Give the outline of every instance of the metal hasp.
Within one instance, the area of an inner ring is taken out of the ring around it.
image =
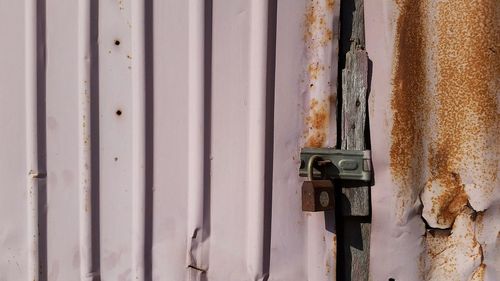
[[[364,183],[370,182],[372,173],[371,164],[371,154],[369,150],[362,151],[354,150],[342,150],[326,148],[303,148],[301,152],[301,164],[299,174],[302,177],[308,177],[308,180],[304,181],[302,188],[302,210],[309,212],[329,211],[335,209],[334,200],[334,180],[357,181]]]
[[[326,148],[303,148],[301,152],[301,164],[299,174],[302,177],[309,177],[308,164],[313,157],[314,162],[311,167],[312,171],[312,177],[308,180],[321,179],[334,179],[354,181],[370,182],[372,178],[371,157],[371,150],[345,150]]]

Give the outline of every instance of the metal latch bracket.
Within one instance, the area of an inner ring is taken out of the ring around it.
[[[369,150],[346,150],[327,148],[303,148],[301,152],[301,163],[299,173],[300,177],[309,177],[309,180],[320,179],[335,179],[353,181],[371,182],[372,178],[371,151]]]

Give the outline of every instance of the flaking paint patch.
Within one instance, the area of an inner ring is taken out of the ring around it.
[[[467,281],[479,270],[483,267],[483,253],[482,246],[478,241],[475,234],[477,225],[475,218],[475,212],[469,208],[465,208],[457,217],[453,225],[452,230],[428,230],[426,234],[425,271],[424,280],[448,280]]]

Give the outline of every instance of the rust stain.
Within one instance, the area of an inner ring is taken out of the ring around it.
[[[319,103],[317,99],[313,98],[312,98],[310,102],[310,110],[314,110],[318,105]]]
[[[395,60],[393,68],[393,91],[391,105],[393,113],[392,144],[390,151],[390,164],[393,176],[400,184],[400,188],[398,192],[399,211],[401,216],[407,206],[411,206],[417,198],[421,187],[414,183],[423,176],[423,169],[424,131],[429,118],[427,114],[429,105],[429,96],[426,90],[425,49],[428,42],[424,33],[424,22],[423,15],[426,7],[422,1],[407,1],[399,0],[398,4],[400,12],[396,27],[396,33]]]
[[[318,129],[324,128],[328,121],[328,112],[324,107],[319,110],[313,113],[310,123],[313,128]]]
[[[322,37],[321,44],[324,45],[330,42],[333,38],[333,31],[330,29],[325,27],[324,34]]]
[[[433,199],[432,205],[432,211],[437,218],[437,222],[441,225],[451,225],[454,221],[463,208],[467,206],[468,200],[467,195],[462,187],[458,187],[454,189],[447,188],[444,193],[437,197]]]
[[[305,145],[307,147],[314,147],[318,148],[323,146],[323,145],[326,141],[326,133],[324,132],[317,131],[308,137],[308,138]]]
[[[431,182],[436,182],[440,185],[445,187],[441,194],[432,199],[432,212],[437,219],[437,222],[441,225],[451,226],[455,220],[455,219],[467,205],[468,201],[468,197],[465,191],[459,175],[452,170],[448,150],[445,148],[436,153],[431,149],[430,151],[429,164],[431,172],[431,178],[426,188],[432,188]]]
[[[324,70],[324,66],[320,66],[319,62],[315,62],[308,65],[308,70],[309,76],[311,80],[317,80],[317,79],[319,75],[321,70]]]
[[[486,266],[483,262],[474,272],[470,280],[473,281],[483,281],[484,279],[485,272],[486,268]]]
[[[315,48],[323,46],[323,47],[332,42],[333,36],[333,32],[332,27],[328,25],[327,17],[329,16],[329,13],[333,13],[334,9],[334,0],[324,0],[320,1],[316,0],[311,0],[307,6],[305,16],[304,27],[305,25],[303,40],[309,45],[308,48]]]
[[[335,6],[335,1],[333,0],[327,0],[327,7],[330,11],[334,11],[333,10]]]
[[[314,26],[316,22],[317,17],[314,4],[307,6],[305,17],[305,23],[304,40],[309,40],[312,38],[314,30]]]
[[[395,61],[393,67],[393,89],[391,104],[393,124],[391,134],[390,162],[392,175],[398,186],[397,196],[399,221],[404,223],[405,214],[414,207],[421,193],[425,217],[433,228],[452,228],[453,230],[428,230],[424,238],[426,250],[422,255],[424,280],[455,280],[464,272],[473,272],[471,280],[484,280],[483,245],[476,239],[476,232],[481,232],[483,225],[483,212],[478,212],[488,207],[498,184],[497,176],[500,158],[500,121],[498,92],[500,88],[500,1],[490,0],[449,0],[437,1],[395,0],[399,13],[396,25]],[[462,260],[473,261],[470,265],[464,264]]]
[[[329,136],[336,125],[329,120],[335,112],[335,108],[330,105],[336,101],[335,88],[331,81],[332,71],[331,67],[334,37],[338,36],[334,32],[334,25],[335,1],[331,0],[309,0],[305,2],[304,24],[303,23],[304,30],[303,37],[305,48],[304,78],[302,82],[304,92],[305,104],[304,108],[305,112],[304,145],[310,147],[323,147],[330,145],[335,136]]]
[[[471,169],[478,171],[482,178],[474,178],[476,184],[482,188],[482,192],[492,194],[498,167],[498,159],[490,161],[480,156],[482,151],[496,150],[495,154],[499,156],[499,118],[496,92],[499,88],[500,68],[500,53],[493,52],[489,49],[500,50],[500,25],[498,24],[500,3],[494,0],[471,1],[467,0],[440,1],[437,6],[437,31],[439,42],[437,48],[439,79],[437,86],[438,101],[440,105],[437,113],[438,125],[437,153],[446,154],[448,168],[440,173],[439,177],[445,177],[447,173],[457,171],[461,168],[466,170]]]
[[[328,128],[329,123],[330,107],[330,99],[318,101],[316,98],[311,98],[310,105],[309,116],[306,117],[306,125],[308,129],[312,132],[308,137],[305,145],[308,147],[322,147],[326,140],[327,135],[326,132]]]
[[[396,31],[395,61],[393,67],[393,91],[391,106],[393,112],[392,143],[390,153],[392,174],[400,187],[397,194],[400,216],[407,208],[415,203],[425,183],[430,190],[423,191],[437,194],[432,199],[432,213],[442,227],[449,227],[471,197],[464,185],[463,179],[474,183],[481,200],[486,200],[494,191],[499,162],[500,148],[499,108],[497,102],[497,94],[500,84],[500,44],[500,2],[492,0],[473,1],[463,0],[434,2],[430,1],[396,0],[399,10]],[[429,24],[436,34],[429,34]],[[426,166],[429,170],[429,175],[425,173]],[[432,91],[431,83],[436,87]],[[484,153],[492,153],[489,157]]]

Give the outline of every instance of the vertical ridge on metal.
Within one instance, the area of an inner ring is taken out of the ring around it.
[[[33,281],[40,281],[40,271],[39,210],[39,180],[43,174],[39,170],[38,125],[38,99],[39,95],[38,88],[38,58],[37,54],[38,46],[37,38],[38,8],[39,1],[35,0],[25,0],[25,80],[26,116],[26,148],[27,176],[27,188],[28,216],[27,220],[28,226],[28,280]]]
[[[248,163],[247,178],[248,182],[247,229],[247,269],[253,280],[262,280],[268,274],[264,272],[263,264],[264,258],[264,218],[265,168],[265,145],[266,105],[267,48],[268,1],[250,1],[249,60],[248,125],[248,147],[247,151]]]
[[[145,281],[145,233],[146,229],[145,218],[146,178],[145,174],[146,154],[146,142],[145,138],[146,134],[146,114],[145,110],[146,88],[145,47],[145,0],[135,0],[131,2],[131,14],[132,20],[131,24],[132,50],[132,136],[132,202],[132,268],[132,280]]]
[[[79,178],[79,216],[80,228],[79,232],[80,246],[80,280],[94,280],[95,270],[93,267],[92,212],[92,189],[91,134],[91,69],[91,1],[87,0],[80,0],[78,4],[78,88],[79,152],[78,162]]]
[[[204,199],[205,193],[204,170],[204,145],[205,141],[204,132],[204,110],[205,106],[204,99],[204,56],[205,44],[204,39],[205,31],[204,27],[205,4],[205,0],[189,0],[188,5],[188,99],[188,180],[187,225],[187,249],[186,264],[187,268],[195,268],[200,270],[189,270],[187,277],[190,280],[197,280],[199,275],[206,271],[207,266],[203,258],[203,254],[202,243],[204,239]]]

